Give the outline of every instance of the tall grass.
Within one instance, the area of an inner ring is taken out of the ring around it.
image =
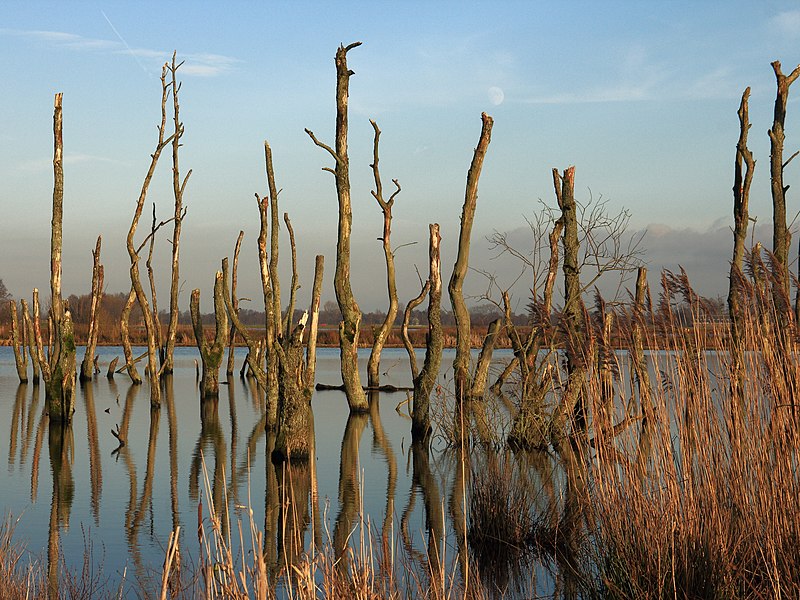
[[[706,352],[694,329],[683,328],[662,311],[661,334],[649,344],[667,351],[650,354],[652,372],[660,376],[652,391],[656,418],[615,437],[603,428],[595,428],[594,452],[588,459],[592,488],[586,502],[592,561],[584,567],[593,576],[592,595],[616,598],[800,598],[800,511],[796,510],[800,499],[800,431],[795,399],[800,383],[799,359],[793,322],[764,309],[773,305],[751,289],[749,308],[742,322],[742,345],[734,348],[732,339],[720,331],[714,344],[718,352]],[[695,317],[701,317],[702,306],[684,278],[673,278],[677,291],[694,305]],[[741,393],[730,383],[743,373]],[[589,381],[596,397],[597,381]]]

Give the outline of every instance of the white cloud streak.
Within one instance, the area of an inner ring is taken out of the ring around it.
[[[0,36],[15,37],[26,39],[32,42],[75,51],[103,52],[115,54],[127,54],[136,59],[145,71],[149,68],[156,72],[171,58],[172,52],[153,49],[130,47],[112,26],[115,33],[120,39],[120,41],[90,38],[66,32],[35,30],[19,30],[0,28]],[[189,53],[178,56],[185,62],[180,72],[186,76],[211,77],[221,76],[233,70],[240,61],[236,58],[210,53]],[[143,64],[140,59],[144,60],[148,64]]]

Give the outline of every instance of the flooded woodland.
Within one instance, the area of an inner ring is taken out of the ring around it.
[[[284,598],[534,598],[740,598],[800,596],[800,514],[795,508],[800,497],[797,328],[800,306],[797,278],[790,270],[784,170],[783,129],[789,88],[800,69],[784,76],[779,61],[772,64],[777,83],[770,161],[775,226],[772,250],[748,242],[748,200],[755,161],[747,146],[749,88],[742,94],[733,178],[733,247],[726,307],[697,295],[684,271],[661,273],[658,289],[650,289],[641,240],[626,234],[628,213],[609,214],[607,204],[575,198],[576,167],[552,170],[555,204],[531,219],[531,248],[517,249],[500,233],[489,243],[519,261],[530,287],[525,324],[513,318],[511,296],[491,279],[484,301],[496,307],[496,317],[486,329],[473,328],[462,285],[468,275],[471,234],[484,158],[490,150],[493,118],[485,113],[467,175],[457,251],[452,268],[441,259],[439,224],[428,224],[428,261],[417,290],[397,290],[391,230],[393,204],[403,189],[397,180],[385,191],[379,165],[380,129],[373,120],[373,196],[383,216],[381,271],[389,304],[383,322],[362,333],[362,313],[351,287],[350,238],[352,218],[348,149],[349,54],[359,42],[336,50],[336,139],[331,145],[305,130],[334,181],[339,210],[336,257],[317,257],[310,306],[298,307],[295,236],[289,215],[280,212],[270,144],[263,144],[267,194],[256,197],[263,326],[242,324],[236,291],[241,234],[213,278],[213,314],[200,312],[200,289],[191,291],[189,308],[195,347],[178,345],[182,200],[191,173],[180,166],[179,62],[175,56],[161,70],[161,122],[127,236],[131,286],[119,322],[120,346],[98,346],[99,311],[104,295],[100,237],[93,253],[90,318],[79,330],[61,290],[63,184],[62,95],[55,95],[50,298],[43,317],[38,292],[8,309],[11,348],[0,348],[0,408],[8,417],[0,438],[7,446],[7,469],[0,479],[0,502],[8,514],[0,546],[0,574],[11,597]],[[151,178],[161,158],[172,163],[174,214],[141,228]],[[339,314],[335,348],[317,347],[324,269],[331,269]],[[171,263],[169,293],[159,310],[153,258]],[[424,307],[425,342],[414,347],[408,332],[411,310]],[[290,243],[279,255],[292,266],[292,280],[280,282],[278,232],[285,226]],[[154,256],[154,238],[170,233],[170,257]],[[616,296],[605,297],[596,285],[600,279],[619,279]],[[134,347],[130,331],[134,312],[146,344]],[[394,331],[405,347],[383,348]],[[452,314],[454,325],[445,332],[442,311]]]

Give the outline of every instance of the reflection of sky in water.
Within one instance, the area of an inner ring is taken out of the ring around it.
[[[184,532],[183,551],[197,558],[195,536],[197,502],[190,493],[191,466],[200,440],[201,424],[195,369],[196,348],[176,348],[173,385],[177,434],[177,514],[173,516],[170,471],[170,423],[166,402],[159,412],[151,479],[147,475],[150,408],[147,386],[131,386],[125,373],[110,381],[105,376],[105,367],[120,349],[100,347],[98,351],[102,373],[91,385],[101,468],[94,478],[94,486],[103,485],[100,497],[93,500],[86,396],[79,388],[73,425],[72,474],[75,491],[67,527],[61,529],[62,554],[73,569],[81,565],[86,539],[91,541],[95,562],[103,562],[105,576],[117,582],[127,566],[129,579],[151,575],[160,569],[169,534],[177,522]],[[48,446],[47,419],[42,419],[43,389],[40,385],[37,401],[33,384],[19,387],[11,347],[0,348],[0,411],[8,417],[0,431],[0,447],[8,449],[7,469],[0,471],[0,508],[19,519],[15,539],[45,561],[53,483]],[[222,455],[230,505],[247,528],[246,512],[241,507],[251,504],[256,525],[263,530],[265,506],[265,436],[258,424],[262,412],[250,389],[238,376],[238,367],[246,352],[238,348],[237,373],[230,385],[221,385],[218,412],[220,431],[216,447]],[[342,439],[348,416],[346,400],[340,391],[316,392],[313,401],[315,419],[319,497],[323,520],[323,541],[332,536],[339,511],[338,496]],[[401,549],[399,521],[411,491],[410,422],[394,409],[406,396],[405,392],[380,395],[380,420],[397,464],[393,528],[398,553]],[[359,447],[359,473],[363,507],[375,536],[381,531],[387,503],[387,458],[369,420],[362,432]],[[403,349],[384,349],[381,384],[411,385],[407,357]],[[440,452],[434,448],[429,466],[447,512],[453,460],[439,460]],[[324,348],[318,350],[317,382],[339,384],[339,349]],[[422,497],[419,493],[407,525],[416,550],[424,551],[427,545]],[[118,444],[110,431],[122,423],[126,403],[131,403],[126,447],[117,454],[111,454]],[[215,471],[214,444],[207,440],[202,444],[209,478]],[[41,435],[38,476],[31,487],[37,432]],[[445,526],[452,545],[447,549],[448,563],[455,555],[452,525]],[[442,369],[451,369],[452,352],[446,350]],[[149,503],[143,496],[146,481],[153,485]],[[199,485],[204,504],[208,503],[201,473]],[[248,442],[254,447],[248,476]],[[360,354],[363,374],[368,350]],[[231,469],[236,469],[236,486],[231,485]],[[497,355],[508,359],[507,351]]]

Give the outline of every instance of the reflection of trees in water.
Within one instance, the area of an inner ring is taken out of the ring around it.
[[[172,531],[176,531],[180,524],[180,520],[178,488],[178,428],[175,401],[173,374],[167,374],[163,377],[165,397],[165,403],[167,407],[167,413],[169,437],[170,498],[171,502],[172,522]]]
[[[25,419],[25,394],[27,386],[25,383],[20,383],[17,388],[11,420],[11,427],[9,439],[9,445],[8,462],[9,470],[13,471],[14,464],[16,459],[18,438],[17,440],[18,431],[23,430],[23,423]]]
[[[53,487],[48,534],[48,595],[52,598],[58,598],[59,580],[59,565],[60,561],[59,550],[60,528],[68,529],[74,493],[74,482],[72,474],[73,446],[73,434],[71,425],[54,422],[49,425],[49,433],[48,440]]]
[[[140,497],[137,500],[137,483],[136,470],[127,445],[119,449],[119,453],[122,457],[129,473],[130,483],[130,493],[128,507],[125,520],[125,530],[126,538],[138,581],[143,585],[147,577],[145,566],[142,561],[140,544],[138,537],[146,513],[150,515],[150,525],[149,530],[153,532],[153,517],[151,508],[154,477],[154,472],[160,416],[160,409],[151,407],[150,412],[150,423],[148,439],[148,446],[144,480]]]
[[[338,488],[339,510],[334,529],[334,551],[340,569],[346,570],[348,564],[347,555],[347,543],[351,533],[356,514],[360,506],[359,479],[358,475],[359,463],[359,448],[360,440],[368,419],[368,415],[363,413],[350,413],[346,424],[341,447],[339,484]]]
[[[380,416],[380,393],[376,391],[369,391],[369,413],[373,434],[373,451],[380,451],[385,461],[387,472],[386,504],[384,511],[384,517],[381,532],[381,548],[380,565],[387,569],[391,567],[392,556],[390,550],[394,542],[390,538],[392,531],[392,521],[394,517],[394,506],[397,478],[397,461],[390,441],[384,430]]]
[[[224,537],[228,535],[228,507],[225,498],[225,465],[227,458],[227,449],[218,414],[218,397],[212,397],[200,399],[201,430],[192,457],[189,480],[189,493],[191,500],[199,500],[199,479],[204,459],[208,454],[209,449],[213,455],[214,461],[211,484],[211,499],[215,513],[219,515]]]
[[[87,423],[87,438],[89,454],[90,483],[91,487],[91,507],[95,525],[99,526],[100,506],[103,486],[102,463],[100,454],[96,413],[94,399],[94,382],[86,382],[82,387]]]
[[[412,442],[410,452],[412,463],[412,480],[408,502],[401,519],[401,530],[405,549],[408,556],[418,561],[425,567],[424,571],[430,576],[430,582],[435,590],[434,597],[443,591],[441,589],[443,572],[440,558],[445,544],[445,516],[439,486],[431,470],[428,445],[423,442]],[[425,516],[425,525],[428,538],[426,553],[414,551],[412,539],[408,531],[408,521],[413,511],[418,491],[422,494]]]

